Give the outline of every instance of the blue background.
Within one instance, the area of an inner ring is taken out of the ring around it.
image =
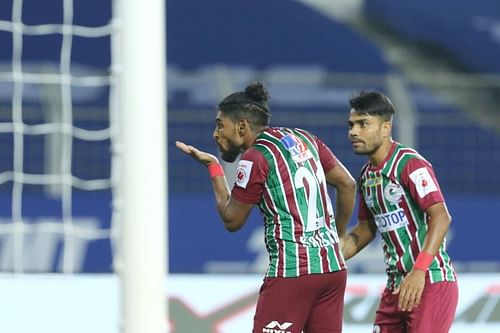
[[[286,68],[355,73],[389,73],[398,71],[387,63],[380,49],[351,29],[295,2],[259,0],[244,2],[221,0],[215,1],[168,1],[167,55],[169,71],[210,72],[219,64],[253,73],[266,73],[275,69]],[[199,119],[212,119],[217,101],[211,94],[207,85],[186,84],[170,79],[169,85],[168,159],[169,177],[169,260],[171,272],[207,272],[207,263],[244,263],[249,271],[258,254],[248,245],[249,238],[263,226],[256,208],[244,229],[237,233],[229,234],[224,230],[216,212],[211,187],[206,170],[178,151],[173,145],[174,140],[183,140],[215,153],[215,147],[211,140],[212,122]],[[500,202],[500,136],[493,130],[482,127],[469,119],[463,111],[444,102],[421,86],[410,86],[411,97],[422,117],[439,114],[462,123],[460,127],[421,125],[418,129],[418,150],[433,163],[453,218],[449,250],[455,262],[498,262],[500,225],[497,212]],[[464,71],[495,73],[500,71],[499,42],[486,27],[500,19],[499,1],[442,1],[438,4],[424,1],[408,1],[394,6],[392,1],[372,0],[367,2],[364,14],[399,32],[402,37],[438,48],[460,63]],[[344,117],[347,109],[347,99],[354,88],[346,87],[335,102],[322,103],[314,97],[330,93],[309,88],[270,84],[271,94],[290,96],[304,93],[307,103],[272,98],[273,125],[287,124],[286,112],[309,112]],[[91,149],[75,140],[72,172],[79,177],[89,179],[109,177],[109,141],[93,143]],[[106,69],[110,66],[110,37],[87,39],[75,37],[72,52],[72,65]],[[347,140],[345,123],[307,126],[327,143],[353,174],[357,175],[363,159],[352,154]],[[73,194],[73,216],[97,216],[102,228],[109,227],[111,212],[111,192],[91,193],[75,190]],[[62,37],[57,34],[40,37],[24,37],[23,60],[26,64],[58,63]],[[26,218],[61,217],[61,202],[44,196],[40,188],[25,186],[23,214]],[[62,22],[62,1],[50,0],[42,1],[24,0],[23,21],[28,25]],[[109,1],[76,1],[74,24],[90,26],[104,25],[110,21],[111,5]],[[106,272],[111,270],[111,247],[108,240],[90,241],[83,266],[83,272]],[[38,173],[43,169],[44,139],[26,138],[25,172]],[[12,135],[0,134],[0,172],[13,169]],[[82,98],[83,91],[75,91],[74,102],[81,106],[101,107],[107,105],[107,89],[94,91],[91,98]],[[0,217],[8,218],[11,214],[11,182],[0,184]],[[12,55],[12,35],[0,30],[0,60],[8,64]],[[90,129],[105,128],[109,124],[102,118],[77,120],[75,125]],[[1,1],[0,6],[0,20],[11,20],[12,1]],[[36,108],[41,104],[36,95],[25,102]],[[182,119],[183,110],[191,110],[197,119]],[[7,106],[11,103],[8,97],[0,99],[0,105]],[[56,270],[61,252],[59,248],[52,270]],[[200,101],[199,95],[207,97]]]

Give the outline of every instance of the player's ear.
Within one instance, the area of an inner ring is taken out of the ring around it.
[[[382,135],[384,138],[389,137],[391,136],[392,126],[392,121],[385,121],[382,125]]]
[[[241,136],[244,136],[250,128],[249,129],[249,124],[247,120],[245,119],[240,119],[237,125],[238,134]]]

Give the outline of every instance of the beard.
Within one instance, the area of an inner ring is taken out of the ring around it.
[[[223,151],[219,151],[221,152],[221,156],[224,161],[231,163],[235,161],[239,155],[240,153],[240,148],[237,146],[231,143],[230,144],[228,150]]]
[[[367,146],[364,147],[360,149],[353,149],[354,153],[357,155],[372,155],[379,149],[382,144],[383,143],[377,143]]]
[[[363,150],[354,150],[354,153],[357,155],[371,155],[375,153],[377,149],[377,148],[373,149],[367,150],[369,149]]]

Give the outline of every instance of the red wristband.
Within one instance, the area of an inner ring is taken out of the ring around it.
[[[422,251],[418,255],[413,267],[415,269],[426,271],[432,262],[434,258],[434,256],[427,252]]]
[[[216,162],[215,162],[208,165],[208,170],[211,178],[213,178],[217,176],[224,176],[224,170],[221,164]]]

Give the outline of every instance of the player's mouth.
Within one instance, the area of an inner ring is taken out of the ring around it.
[[[360,146],[364,144],[364,142],[359,140],[351,140],[352,147],[355,148]]]

